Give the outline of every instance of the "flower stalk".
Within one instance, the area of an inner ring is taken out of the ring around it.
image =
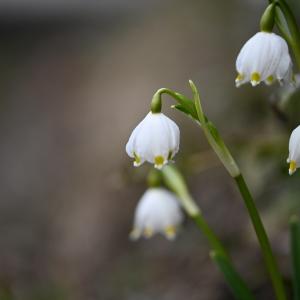
[[[192,101],[185,97],[168,89],[162,89],[157,92],[158,93],[160,100],[163,93],[167,93],[178,101],[180,106],[174,106],[178,109],[186,114],[191,116],[202,129],[209,143],[231,176],[235,180],[243,199],[259,242],[263,255],[264,260],[272,282],[276,296],[278,300],[286,300],[286,297],[282,278],[272,251],[269,240],[254,201],[240,171],[238,166],[224,142],[215,126],[208,120],[203,111],[198,90],[192,81],[189,81],[193,94],[193,101]],[[180,185],[175,184],[176,180],[168,180],[170,171],[171,170],[169,166],[165,166],[162,171],[168,186],[171,189],[177,193],[183,201],[182,205],[185,207],[189,215],[193,217],[196,223],[202,230],[205,229],[205,224],[202,223],[201,214],[200,210],[195,209],[194,202],[187,191],[185,185],[179,184]],[[208,233],[209,237],[215,240],[213,236]],[[178,183],[183,180],[177,180]]]
[[[221,242],[206,221],[200,209],[190,194],[183,177],[179,171],[173,166],[165,166],[161,171],[164,182],[168,188],[174,192],[178,197],[183,207],[188,215],[195,223],[207,239],[212,249],[211,253],[214,253],[211,256],[212,260],[216,263],[218,267],[223,274],[237,300],[254,300],[254,297],[244,281],[235,269],[230,257]]]
[[[285,292],[282,278],[272,251],[269,240],[251,194],[238,167],[220,135],[214,126],[214,132],[208,131],[206,128],[210,125],[204,117],[203,111],[200,100],[199,94],[195,85],[190,80],[190,84],[194,95],[194,102],[196,107],[198,106],[197,113],[198,111],[198,117],[207,138],[223,164],[235,181],[238,187],[244,201],[257,236],[269,274],[278,300],[286,300]],[[234,165],[233,169],[229,168]],[[235,173],[231,171],[235,169]]]
[[[295,215],[291,217],[290,222],[290,238],[291,254],[292,262],[293,280],[294,298],[295,300],[299,300],[300,298],[300,221],[298,216]]]
[[[286,298],[284,287],[281,275],[279,271],[277,263],[273,254],[269,240],[263,224],[260,217],[253,198],[243,177],[241,174],[234,178],[234,179],[238,187],[248,211],[250,217],[258,239],[260,244],[265,262],[270,275],[277,298],[281,300],[285,300]]]
[[[285,0],[275,0],[272,2],[276,5],[275,14],[275,22],[279,30],[283,36],[289,44],[293,51],[298,67],[299,71],[300,69],[300,32],[295,18],[291,9]],[[287,28],[284,27],[283,21],[285,21],[287,26]],[[282,20],[282,18],[281,14],[283,15],[284,19],[285,20]]]
[[[227,252],[220,241],[205,220],[200,209],[191,195],[188,189],[184,179],[178,169],[173,166],[165,166],[162,170],[163,179],[167,187],[175,193],[179,197],[182,206],[188,215],[196,224],[206,237],[211,245],[212,249],[216,251],[229,259]]]

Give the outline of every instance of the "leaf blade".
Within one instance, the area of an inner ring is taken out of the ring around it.
[[[292,216],[290,220],[290,241],[292,262],[293,276],[293,278],[294,300],[299,300],[300,298],[300,221],[298,217],[296,216]]]
[[[223,274],[227,283],[229,286],[233,294],[237,300],[254,300],[254,297],[244,281],[234,269],[233,267],[226,257],[225,257],[218,252],[217,251],[213,251],[209,254],[214,262],[215,262],[219,269]]]

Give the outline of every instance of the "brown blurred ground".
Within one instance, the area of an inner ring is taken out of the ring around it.
[[[145,189],[145,178],[148,168],[133,169],[124,149],[131,130],[147,112],[152,94],[160,87],[168,87],[190,95],[187,82],[191,77],[200,88],[205,110],[218,127],[235,154],[255,195],[288,285],[290,273],[288,255],[287,221],[290,214],[299,210],[299,173],[288,179],[286,162],[289,125],[279,120],[273,112],[268,99],[275,89],[245,87],[238,89],[234,88],[235,58],[243,42],[258,30],[258,20],[265,3],[258,1],[176,1],[115,1],[96,4],[82,2],[58,4],[37,8],[35,1],[27,5],[3,6],[0,23],[0,65],[1,69],[0,100],[0,286],[4,299],[70,299],[137,300],[228,299],[232,297],[221,276],[209,259],[207,243],[190,221],[187,221],[177,240],[171,244],[160,237],[135,243],[128,240],[135,205]],[[181,126],[181,150],[175,159],[186,175],[191,189],[209,222],[227,245],[237,265],[260,299],[272,299],[271,289],[265,273],[258,247],[244,207],[232,181],[220,165],[196,126],[182,115],[167,108],[173,102],[166,100],[163,108]]]

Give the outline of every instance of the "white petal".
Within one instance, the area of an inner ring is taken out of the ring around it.
[[[300,125],[294,129],[290,137],[289,144],[289,160],[290,162],[295,161],[298,167],[299,165],[300,167]]]

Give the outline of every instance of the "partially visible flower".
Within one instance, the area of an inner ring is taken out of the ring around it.
[[[279,101],[279,104],[282,108],[286,106],[291,99],[291,97],[292,99],[297,92],[297,96],[300,91],[300,74],[295,74],[294,76],[293,85],[286,85],[282,87],[278,88],[278,90],[270,97],[272,97],[271,100],[277,102],[275,101]]]
[[[159,169],[175,156],[179,149],[180,132],[178,126],[169,118],[162,113],[155,113],[149,112],[147,115],[138,125],[133,131],[126,145],[126,151],[128,155],[134,159],[134,166],[139,166],[146,161],[153,163],[155,167]]]
[[[161,233],[165,235],[167,239],[172,240],[176,237],[176,233],[178,226],[183,222],[183,214],[180,207],[179,201],[175,194],[163,188],[149,188],[141,198],[135,210],[134,223],[133,229],[130,235],[131,239],[135,240],[143,236],[146,238],[150,238],[156,233]]]
[[[289,170],[289,174],[292,175],[296,170],[296,169],[300,167],[300,125],[294,129],[290,137],[289,144],[289,156],[287,160],[287,161],[290,165]]]
[[[236,60],[236,67],[238,75],[235,81],[237,87],[247,82],[251,82],[252,86],[257,86],[262,80],[268,85],[272,84],[276,79],[280,82],[292,82],[293,80],[292,64],[287,44],[285,40],[276,34],[269,32],[259,32],[250,38],[242,48]]]

